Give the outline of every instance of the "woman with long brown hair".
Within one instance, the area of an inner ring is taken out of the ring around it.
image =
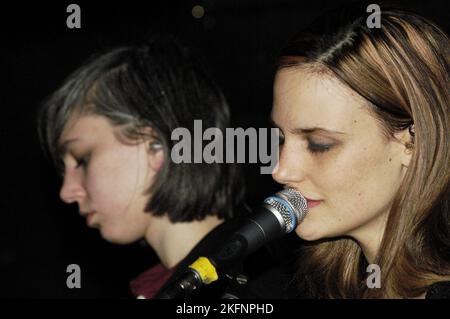
[[[306,241],[297,273],[298,285],[308,296],[322,298],[431,298],[437,287],[449,287],[450,275],[450,218],[449,203],[450,153],[449,39],[445,32],[429,20],[409,11],[381,7],[381,28],[370,28],[367,24],[367,14],[364,7],[328,15],[310,28],[294,37],[282,51],[275,80],[272,120],[280,130],[280,159],[272,177],[281,184],[298,189],[308,200],[309,214],[296,230],[298,236]],[[369,263],[379,266],[380,285],[374,287],[367,284]]]

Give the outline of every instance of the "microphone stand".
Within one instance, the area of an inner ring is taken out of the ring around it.
[[[189,266],[182,274],[167,286],[163,287],[155,296],[155,299],[182,299],[186,298],[201,287],[204,284],[209,284],[219,279],[216,268],[208,258],[204,257],[199,257],[196,261]]]

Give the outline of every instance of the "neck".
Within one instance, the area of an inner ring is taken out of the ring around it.
[[[387,219],[388,213],[380,215],[366,224],[362,227],[352,231],[349,236],[356,240],[363,252],[367,261],[371,264],[374,263],[377,257],[381,243],[383,237]]]
[[[184,258],[185,258],[198,242],[214,228],[224,221],[214,216],[208,216],[204,219],[200,221],[185,222],[171,223],[167,216],[157,217],[153,216],[152,220],[145,234],[145,238],[149,245],[154,249],[163,265],[167,268],[171,268],[175,266]]]

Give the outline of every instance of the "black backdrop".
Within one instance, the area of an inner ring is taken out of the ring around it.
[[[84,1],[65,1],[28,4],[30,3],[0,4],[1,60],[1,92],[0,99],[1,125],[0,130],[2,163],[0,229],[0,297],[13,298],[104,298],[128,296],[128,281],[157,260],[151,249],[139,244],[120,246],[110,244],[101,239],[97,231],[88,229],[83,219],[78,216],[76,205],[66,206],[58,198],[59,182],[50,164],[46,162],[38,144],[35,122],[35,112],[40,101],[59,85],[64,78],[94,52],[124,44],[140,41],[155,32],[170,32],[186,40],[201,51],[231,105],[234,127],[264,127],[271,107],[274,56],[283,43],[301,27],[325,10],[351,1],[249,0],[185,0],[180,2],[153,0],[148,1],[122,1],[117,3]],[[255,205],[278,188],[269,175],[259,175],[259,164],[245,165],[249,205]],[[406,1],[409,6],[432,18],[448,30],[448,11],[445,6],[445,0]],[[80,264],[82,271],[82,288],[69,290],[66,286],[66,266],[73,263]],[[81,29],[67,29],[66,24],[66,6],[74,2],[81,6]],[[205,14],[199,19],[193,17],[192,8],[196,5],[204,6]]]

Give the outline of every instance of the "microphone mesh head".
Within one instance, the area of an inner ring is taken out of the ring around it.
[[[264,200],[265,204],[272,208],[272,212],[274,210],[278,212],[281,217],[280,223],[282,222],[285,233],[288,233],[294,230],[304,219],[308,211],[307,204],[306,200],[301,193],[292,188],[287,188]]]

